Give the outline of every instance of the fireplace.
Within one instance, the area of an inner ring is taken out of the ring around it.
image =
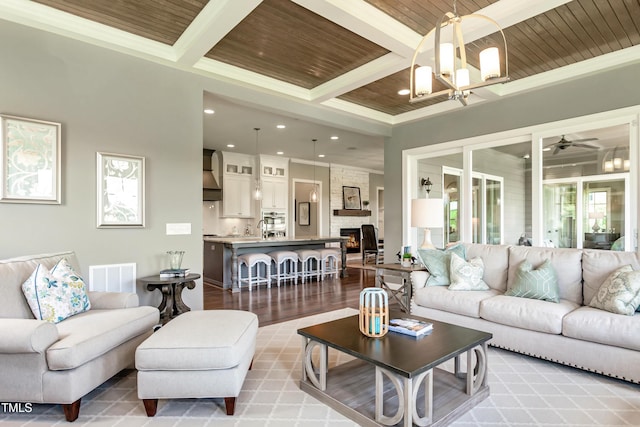
[[[361,232],[360,228],[340,228],[340,236],[349,238],[346,243],[346,253],[360,253]]]

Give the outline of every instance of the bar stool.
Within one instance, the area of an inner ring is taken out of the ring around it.
[[[271,258],[269,255],[262,253],[251,253],[238,256],[238,285],[241,290],[242,286],[242,282],[246,282],[250,292],[254,284],[257,286],[262,283],[266,283],[270,289],[271,283],[271,276],[270,272],[271,268]],[[242,265],[246,265],[247,276],[242,278]],[[260,270],[260,265],[264,266],[263,267],[264,274],[261,277]],[[255,266],[255,276],[253,275],[252,271]]]
[[[322,271],[320,263],[320,259],[321,257],[319,251],[310,249],[301,249],[295,251],[299,258],[301,264],[301,268],[298,275],[302,278],[302,283],[306,283],[305,282],[308,277],[311,280],[314,275],[316,280],[320,280],[321,275]]]
[[[319,250],[320,255],[322,272],[321,275],[323,281],[326,275],[334,275],[334,278],[338,279],[339,269],[339,265],[338,260],[341,256],[341,250],[336,248],[327,248]]]
[[[299,258],[297,253],[292,251],[276,251],[268,253],[275,264],[276,273],[271,275],[271,279],[277,281],[277,286],[279,287],[281,281],[293,280],[296,285],[298,280],[298,264]]]

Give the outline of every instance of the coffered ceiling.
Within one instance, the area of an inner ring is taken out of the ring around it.
[[[397,124],[464,107],[443,97],[410,104],[407,95],[398,95],[398,91],[409,87],[409,70],[414,50],[422,38],[445,12],[452,11],[452,0],[79,0],[1,0],[0,18],[39,28],[116,50],[274,96],[389,125]],[[478,89],[471,94],[470,103],[487,102],[497,98],[640,60],[640,0],[457,0],[457,11],[461,15],[477,12],[492,18],[502,26],[508,44],[510,82]],[[466,37],[471,65],[481,45]],[[499,36],[494,27],[481,27],[474,33],[492,38]],[[431,48],[427,48],[420,58],[429,58]]]

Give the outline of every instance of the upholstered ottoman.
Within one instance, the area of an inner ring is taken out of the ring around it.
[[[135,364],[138,371],[137,380],[138,397],[143,400],[147,416],[155,416],[158,399],[183,398],[224,398],[227,415],[233,415],[235,407],[235,399],[239,394],[248,370],[251,366],[254,354],[258,324],[257,316],[250,312],[235,310],[208,310],[204,311],[191,311],[174,318],[138,346],[135,355]]]

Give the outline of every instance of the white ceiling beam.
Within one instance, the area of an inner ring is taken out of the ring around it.
[[[185,65],[193,65],[221,40],[239,23],[259,5],[262,0],[217,0],[208,3],[183,33],[174,45],[176,61]]]
[[[311,100],[315,102],[322,102],[363,86],[409,67],[409,60],[394,53],[390,53],[386,55],[348,72],[321,85],[311,89],[310,94]],[[407,87],[409,86],[407,81]]]
[[[401,56],[410,58],[415,48],[422,36],[377,8],[362,0],[291,0],[309,10],[384,48]]]

